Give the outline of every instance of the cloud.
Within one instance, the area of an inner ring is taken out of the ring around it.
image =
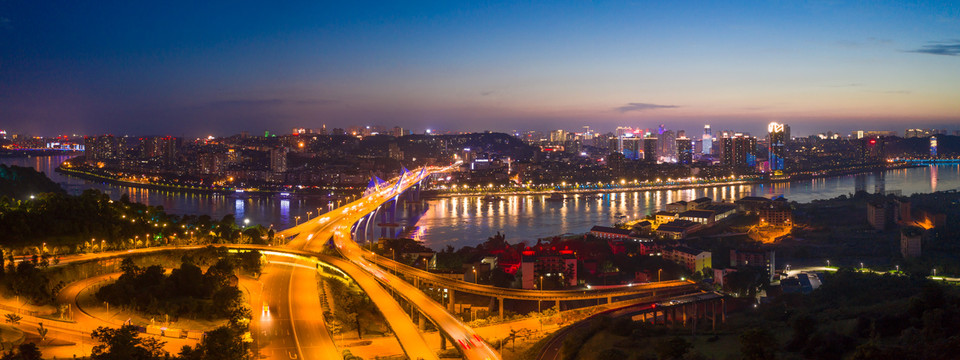
[[[920,53],[937,55],[956,56],[960,55],[960,40],[955,40],[935,42],[930,42],[918,49],[906,51],[909,52]]]
[[[494,91],[484,91],[479,94],[482,96],[488,96],[494,93]]]
[[[627,105],[621,106],[614,109],[619,112],[624,113],[632,111],[641,111],[658,109],[669,108],[676,108],[680,106],[674,105],[664,105],[645,103],[628,103]]]

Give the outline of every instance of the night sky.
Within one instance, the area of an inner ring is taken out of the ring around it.
[[[899,1],[768,1],[746,2],[663,1],[471,4],[459,1],[421,2],[221,2],[69,1],[0,1],[0,129],[39,135],[109,133],[139,135],[224,135],[265,130],[288,132],[295,126],[398,125],[420,131],[427,127],[449,130],[575,130],[586,124],[606,132],[618,126],[654,127],[661,124],[698,133],[706,122],[716,128],[761,133],[769,121],[789,122],[795,134],[860,129],[904,129],[910,125],[960,129],[960,5],[955,1],[903,4]]]

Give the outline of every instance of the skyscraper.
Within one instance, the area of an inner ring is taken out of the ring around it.
[[[647,162],[657,162],[658,149],[657,138],[652,135],[648,135],[647,137],[643,139],[643,160]]]
[[[688,165],[692,163],[693,159],[693,141],[685,136],[677,139],[676,144],[677,156],[676,154],[677,162],[680,164]]]
[[[567,140],[567,133],[565,130],[559,129],[560,130],[552,131],[550,134],[550,141],[553,143],[559,143],[561,144]]]
[[[720,158],[723,165],[734,167],[756,166],[756,148],[757,142],[756,138],[737,133],[730,137],[724,137],[720,139]]]
[[[287,157],[288,149],[284,147],[276,148],[270,151],[270,170],[275,173],[283,173],[287,171]]]
[[[101,161],[112,160],[116,160],[122,158],[123,150],[121,140],[111,135],[104,135],[100,136],[92,136],[84,138],[85,156],[85,160],[89,165],[94,165]]]
[[[707,123],[704,128],[702,139],[702,154],[712,154],[712,146],[713,138],[711,126]]]
[[[661,131],[658,137],[658,142],[659,148],[658,159],[663,162],[675,162],[677,153],[676,144],[676,134],[671,130],[664,130],[661,124]]]
[[[142,159],[158,159],[164,163],[169,164],[173,163],[176,159],[177,154],[179,139],[173,137],[168,136],[164,137],[147,137],[139,138],[140,142],[140,155]]]
[[[789,125],[781,124],[775,122],[771,122],[768,126],[769,145],[768,148],[768,158],[771,171],[781,171],[785,169],[786,144],[787,140]]]

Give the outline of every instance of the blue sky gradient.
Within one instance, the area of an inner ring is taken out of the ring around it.
[[[77,132],[90,133],[201,135],[309,127],[372,124],[456,130],[575,129],[585,124],[604,131],[621,125],[695,130],[710,122],[715,128],[760,132],[770,120],[790,123],[796,134],[886,128],[902,131],[905,125],[960,128],[960,7],[954,2],[825,2],[819,1],[687,2],[683,1],[470,3],[458,2],[285,2],[280,5],[254,2],[0,1],[0,128],[46,135]]]

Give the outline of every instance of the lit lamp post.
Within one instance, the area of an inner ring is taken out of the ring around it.
[[[475,284],[478,284],[477,271],[474,266],[473,271],[475,282]]]
[[[860,262],[860,268],[861,272],[864,271],[864,266],[863,262]]]
[[[299,224],[300,216],[295,216],[295,226],[297,226]]]
[[[831,266],[830,265],[830,260],[828,259],[827,261],[826,259],[827,267]]]
[[[311,211],[307,211],[307,218],[309,219],[312,215],[313,212]]]
[[[543,288],[542,284],[543,280],[543,276],[540,276],[540,286],[541,298],[543,293]],[[542,312],[541,311],[541,308],[542,298],[540,299],[538,299],[538,313]]]
[[[245,228],[246,227],[248,227],[250,222],[249,218],[245,218],[244,221]]]

